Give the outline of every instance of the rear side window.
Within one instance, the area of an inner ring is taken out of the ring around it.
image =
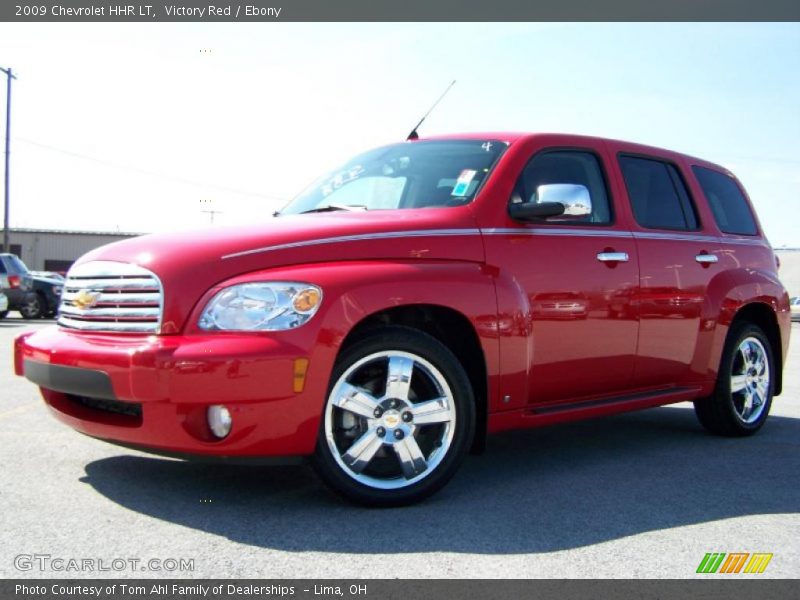
[[[625,183],[637,223],[647,228],[678,230],[698,230],[698,220],[684,183],[676,168],[671,164],[653,159],[630,156],[620,156],[619,161]]]
[[[13,266],[13,270],[20,274],[26,274],[29,272],[27,267],[18,256],[12,255],[8,257],[11,263],[11,266]]]
[[[748,204],[741,190],[733,178],[722,173],[694,165],[693,171],[706,197],[716,222],[722,232],[733,234],[750,235],[757,235],[757,230],[755,220]]]

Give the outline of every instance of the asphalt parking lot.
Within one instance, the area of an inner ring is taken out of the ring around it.
[[[0,571],[1,577],[255,577],[374,578],[691,577],[706,552],[767,552],[775,555],[762,577],[797,577],[800,567],[800,325],[793,324],[793,343],[786,367],[784,394],[774,402],[770,420],[759,434],[749,439],[726,439],[709,436],[699,427],[689,403],[592,421],[494,436],[485,455],[471,458],[445,490],[421,505],[403,509],[371,510],[353,507],[329,493],[306,466],[284,467],[210,466],[152,457],[83,437],[49,417],[35,387],[12,373],[12,339],[23,330],[44,326],[10,318],[0,322],[0,478],[1,522]],[[107,568],[114,559],[194,559],[194,571],[138,572],[131,568],[101,572],[18,570],[14,557],[44,553],[54,558],[103,561]]]

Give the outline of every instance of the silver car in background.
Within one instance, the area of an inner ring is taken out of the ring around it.
[[[794,321],[800,321],[800,297],[792,297],[790,300],[791,320]]]
[[[8,312],[8,304],[9,306],[8,298],[5,292],[9,287],[9,283],[7,277],[4,275],[0,274],[0,313]]]

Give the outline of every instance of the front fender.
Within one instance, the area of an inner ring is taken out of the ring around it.
[[[348,333],[363,320],[384,310],[405,306],[422,305],[442,306],[456,311],[468,319],[477,334],[486,362],[489,407],[496,406],[496,383],[499,370],[497,307],[494,278],[490,270],[478,263],[449,261],[381,261],[332,262],[272,268],[235,277],[211,288],[196,305],[187,327],[187,333],[197,329],[196,324],[205,305],[218,290],[226,286],[255,281],[296,281],[312,283],[323,289],[323,300],[318,312],[307,324],[289,331],[257,333],[253,335],[268,335],[299,348],[305,348],[310,358],[302,400],[313,406],[317,429],[335,360]]]

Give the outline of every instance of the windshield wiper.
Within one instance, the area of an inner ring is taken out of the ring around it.
[[[304,211],[298,214],[305,214],[325,212],[342,211],[358,212],[359,211],[366,211],[367,207],[363,205],[342,205],[330,204],[324,206],[318,207]]]

